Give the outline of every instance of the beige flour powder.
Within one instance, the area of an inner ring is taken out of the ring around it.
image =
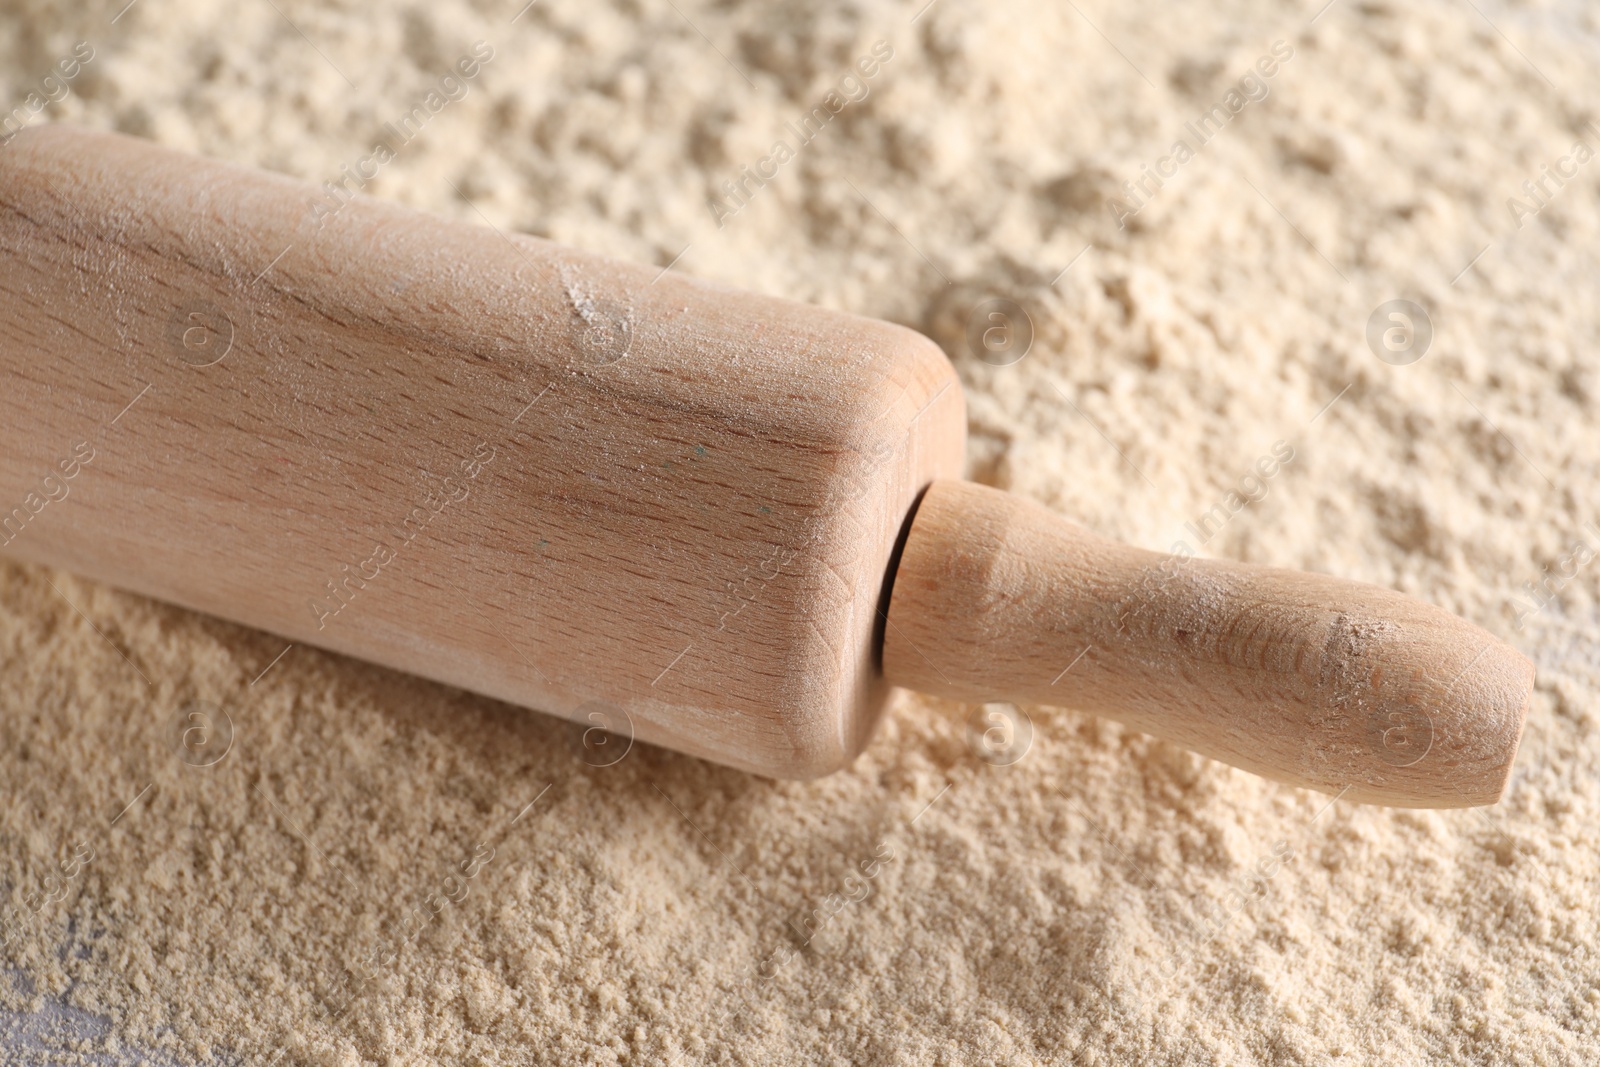
[[[441,107],[362,190],[438,212],[916,326],[945,345],[970,392],[971,473],[1136,544],[1324,571],[1394,587],[1451,608],[1512,641],[1539,664],[1539,687],[1508,799],[1490,810],[1403,813],[1284,788],[1065,709],[1022,708],[1033,742],[1019,762],[996,766],[968,738],[973,708],[902,696],[856,767],[816,783],[775,783],[641,746],[608,768],[586,764],[558,721],[308,649],[281,640],[40,569],[0,566],[0,1061],[9,1062],[372,1064],[1590,1063],[1600,1056],[1600,731],[1600,471],[1597,252],[1600,149],[1595,15],[1549,2],[1117,4],[866,0],[815,5],[468,0],[415,3],[0,0],[0,104],[31,122],[74,120],[324,183],[368,159],[380,130],[440,90]],[[1016,301],[1031,319],[1031,349],[1011,366],[985,364],[967,343],[973,307],[990,297]],[[1426,308],[1433,336],[1414,363],[1381,361],[1366,337],[1375,309],[1399,298]],[[494,55],[455,91],[441,81],[481,41]],[[72,495],[44,509],[29,537],[72,521]],[[804,145],[790,128],[821,105],[828,114]]]

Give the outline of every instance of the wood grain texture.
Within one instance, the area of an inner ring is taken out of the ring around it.
[[[934,344],[904,328],[727,288],[358,198],[318,225],[321,188],[160,149],[133,139],[54,126],[28,130],[0,151],[0,521],[0,551],[547,712],[581,718],[592,700],[625,710],[638,737],[759,773],[806,778],[839,768],[860,749],[888,692],[874,664],[876,624],[891,551],[917,493],[934,478],[959,476],[964,456],[964,399],[951,367]]]
[[[1063,705],[1092,711],[1269,778],[1369,802],[1408,807],[1454,807],[1495,803],[1509,777],[1532,692],[1534,668],[1521,654],[1464,619],[1391,590],[1319,575],[1149,552],[1094,535],[1029,501],[969,482],[938,481],[919,504],[895,579],[883,649],[884,673],[893,683],[955,699]]]

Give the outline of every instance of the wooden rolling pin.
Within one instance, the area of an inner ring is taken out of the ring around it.
[[[1395,806],[1444,807],[1494,803],[1505,786],[1532,691],[1532,667],[1518,652],[1461,619],[1390,591],[1328,577],[1151,553],[1097,537],[1024,500],[962,481],[965,426],[963,391],[939,348],[909,329],[749,293],[169,151],[133,139],[54,126],[27,130],[0,150],[0,538],[5,552],[371,661],[581,721],[597,701],[624,714],[638,738],[766,775],[806,778],[844,767],[864,745],[893,685],[967,701],[1039,702],[1085,708],[1279,781]]]

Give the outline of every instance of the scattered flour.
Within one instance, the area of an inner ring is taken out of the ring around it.
[[[40,569],[0,566],[0,957],[0,1061],[325,1064],[924,1063],[1241,1064],[1590,1063],[1600,1056],[1600,566],[1572,562],[1600,506],[1599,169],[1574,164],[1575,143],[1595,144],[1598,16],[1576,4],[1231,0],[1148,9],[1098,2],[830,0],[820,5],[474,0],[384,4],[176,0],[73,4],[0,0],[0,106],[17,106],[85,40],[95,56],[31,121],[74,120],[326,183],[481,40],[495,59],[369,181],[364,193],[921,328],[952,353],[970,393],[972,476],[1039,499],[1098,531],[1166,549],[1280,440],[1295,456],[1201,551],[1367,579],[1438,602],[1505,636],[1539,663],[1539,691],[1508,800],[1492,810],[1413,813],[1355,806],[1268,783],[1071,711],[1030,707],[1033,748],[1014,766],[990,766],[968,750],[968,708],[905,696],[856,768],[815,783],[773,783],[642,746],[612,768],[585,765],[556,721],[300,647],[213,620]],[[714,208],[725,182],[828,96],[881,39],[894,56],[734,214]],[[1109,207],[1280,40],[1294,50],[1257,93],[1130,213]],[[970,309],[993,296],[1027,309],[1033,344],[1020,362],[991,367],[966,348]],[[1420,302],[1434,327],[1427,353],[1405,366],[1378,359],[1365,337],[1374,308],[1394,298]],[[219,762],[178,758],[173,736],[210,741],[221,710],[233,733]]]

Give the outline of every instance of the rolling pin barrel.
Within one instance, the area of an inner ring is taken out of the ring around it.
[[[21,132],[0,156],[0,508],[18,507],[0,550],[306,642],[772,776],[811,777],[840,768],[860,750],[889,692],[875,665],[884,576],[914,499],[931,479],[961,473],[965,405],[952,368],[935,344],[906,328],[741,291],[357,197],[330,213],[321,187],[189,156],[126,137],[48,126]]]

